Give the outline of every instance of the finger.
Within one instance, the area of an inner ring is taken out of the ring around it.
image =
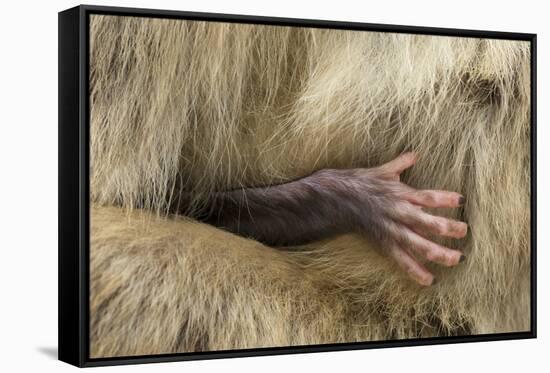
[[[406,227],[403,228],[404,234],[404,243],[408,244],[413,251],[421,255],[429,261],[446,266],[454,266],[465,260],[465,256],[459,251],[444,247],[429,240],[423,237]]]
[[[402,154],[393,160],[379,167],[386,173],[391,174],[398,175],[408,168],[414,165],[418,158],[416,154],[412,152],[408,152]]]
[[[397,246],[395,246],[390,249],[390,255],[403,270],[414,280],[419,284],[423,286],[429,286],[433,284],[434,280],[434,276],[421,264],[408,253],[403,249]]]
[[[418,191],[410,191],[403,194],[403,199],[420,206],[431,208],[456,208],[464,205],[466,198],[459,193],[437,190],[420,190]]]
[[[412,207],[401,209],[397,218],[399,220],[404,224],[416,231],[419,229],[423,232],[453,238],[462,238],[466,236],[468,227],[466,223],[429,214],[421,210],[422,209]]]

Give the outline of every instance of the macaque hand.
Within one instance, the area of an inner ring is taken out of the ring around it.
[[[406,169],[414,165],[417,160],[417,155],[413,153],[404,153],[392,161],[375,168],[338,170],[322,170],[318,172],[319,182],[334,192],[334,208],[347,216],[351,215],[355,230],[372,240],[382,248],[387,249],[388,253],[405,272],[420,285],[427,286],[435,284],[435,278],[416,257],[421,257],[429,261],[445,266],[454,266],[465,260],[465,256],[459,251],[442,246],[430,240],[429,235],[457,238],[463,238],[467,233],[467,223],[432,215],[424,211],[423,208],[455,208],[464,205],[465,199],[460,193],[437,190],[417,190],[401,182],[400,175]]]

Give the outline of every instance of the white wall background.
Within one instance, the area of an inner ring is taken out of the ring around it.
[[[57,342],[57,12],[79,4],[74,1],[41,2],[7,1],[2,3],[0,77],[0,176],[0,372],[34,371],[68,371],[73,368],[56,360]],[[513,341],[294,355],[279,357],[264,357],[118,367],[117,371],[170,371],[184,370],[189,372],[228,371],[350,371],[398,371],[451,372],[488,371],[511,372],[546,371],[550,366],[550,336],[548,287],[550,269],[549,256],[546,250],[550,240],[548,227],[550,203],[546,193],[550,188],[548,170],[550,159],[547,103],[548,98],[549,72],[544,68],[550,64],[550,29],[545,1],[472,1],[468,0],[442,1],[350,1],[340,0],[331,2],[287,0],[264,2],[249,0],[223,0],[151,1],[137,0],[97,1],[93,4],[304,18],[538,33],[538,182],[538,228],[538,288],[539,339],[535,340]]]

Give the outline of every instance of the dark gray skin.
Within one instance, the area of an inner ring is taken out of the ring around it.
[[[387,248],[389,255],[419,284],[428,286],[434,283],[434,277],[414,256],[419,255],[432,262],[447,266],[453,266],[464,260],[464,255],[459,251],[444,247],[426,238],[431,234],[461,239],[468,231],[465,223],[427,214],[422,208],[454,208],[463,205],[464,197],[458,193],[434,190],[417,190],[400,182],[400,174],[416,162],[417,156],[413,153],[404,153],[392,161],[376,168],[336,169],[324,169],[304,178],[283,184],[265,187],[241,189],[217,193],[209,209],[214,212],[201,220],[239,235],[252,238],[272,246],[286,246],[297,245],[345,233],[358,233],[364,235],[380,247]]]

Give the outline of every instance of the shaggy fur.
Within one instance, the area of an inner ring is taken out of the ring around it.
[[[530,321],[530,166],[530,51],[528,42],[217,23],[94,15],[91,19],[91,229],[91,357],[98,357],[294,345],[529,330]],[[439,240],[446,245],[464,251],[469,260],[454,269],[428,265],[440,283],[429,288],[421,288],[358,236],[348,234],[283,252],[191,220],[215,191],[285,182],[324,168],[373,167],[390,160],[405,150],[414,150],[421,156],[417,164],[403,175],[403,181],[416,188],[444,189],[463,193],[468,200],[463,209],[436,213],[468,222],[471,231],[463,241]],[[191,205],[182,206],[177,197],[184,193],[194,196]],[[174,208],[186,207],[189,218],[173,215]]]

